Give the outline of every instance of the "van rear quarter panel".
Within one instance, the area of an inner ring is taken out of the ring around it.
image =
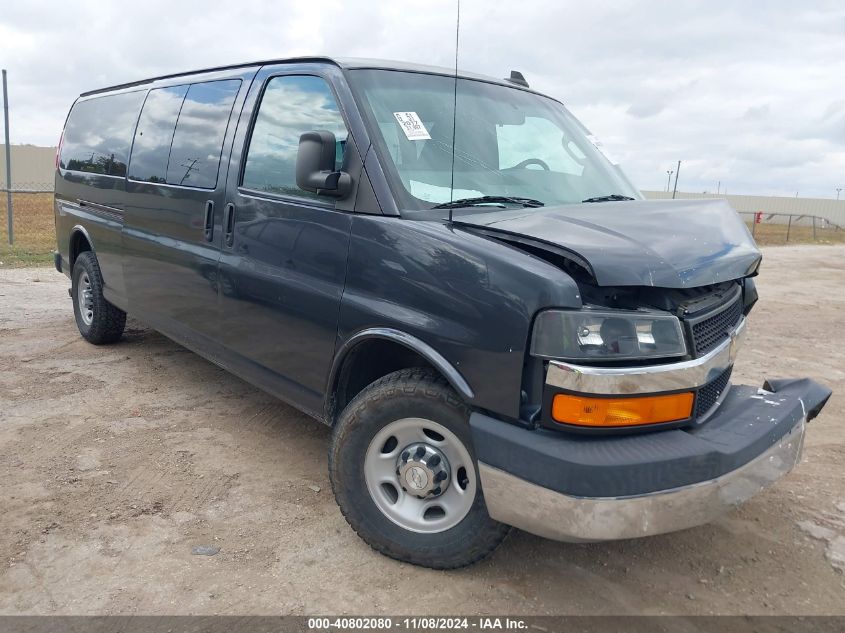
[[[581,301],[576,283],[561,270],[543,261],[495,241],[465,232],[441,222],[410,220],[400,218],[356,215],[353,220],[346,286],[341,307],[339,338],[342,344],[360,331],[370,328],[394,328],[418,338],[438,351],[466,379],[474,394],[471,405],[513,419],[518,419],[523,366],[533,319],[538,310],[548,307],[581,307]]]
[[[126,309],[126,297],[122,268],[122,255],[121,234],[125,210],[125,171],[135,127],[147,89],[134,86],[124,89],[118,89],[99,95],[81,97],[74,102],[65,123],[55,181],[55,207],[58,251],[70,267],[70,243],[75,229],[81,226],[96,252],[104,282],[104,296],[118,307]],[[103,171],[114,170],[119,173],[99,173],[98,166]],[[77,169],[78,165],[88,169]]]
[[[97,255],[104,282],[104,293],[107,299],[119,307],[126,309],[126,295],[123,277],[121,233],[123,222],[125,187],[125,179],[120,177],[86,173],[59,169],[56,174],[55,191],[55,203],[57,246],[65,266],[70,266],[70,244],[73,231],[79,227],[83,229]]]

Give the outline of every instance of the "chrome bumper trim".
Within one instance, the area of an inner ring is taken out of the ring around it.
[[[634,367],[593,367],[570,364],[562,361],[549,361],[546,379],[546,385],[576,392],[607,395],[624,394],[642,394],[687,389],[695,389],[704,385],[716,378],[732,365],[746,332],[746,321],[744,316],[725,342],[701,358],[668,364]]]
[[[614,498],[594,498],[572,497],[526,481],[485,463],[479,463],[480,478],[488,513],[494,519],[542,537],[569,542],[594,542],[642,537],[680,530],[708,523],[730,509],[746,501],[793,469],[801,457],[806,420],[802,418],[798,424],[774,445],[756,458],[739,468],[714,479],[673,489],[638,496]]]

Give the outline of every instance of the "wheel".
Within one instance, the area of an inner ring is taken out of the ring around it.
[[[426,369],[415,368],[395,372],[373,383],[356,396],[341,414],[334,430],[329,456],[330,479],[336,499],[347,521],[363,540],[376,550],[395,559],[437,569],[451,569],[475,563],[491,553],[507,537],[510,527],[489,518],[480,487],[468,422],[469,410],[443,378]]]
[[[125,327],[126,313],[109,303],[104,297],[102,291],[103,286],[102,277],[96,255],[90,251],[85,251],[76,258],[73,268],[71,279],[72,285],[71,292],[76,323],[81,334],[87,341],[97,345],[116,342],[121,337]]]

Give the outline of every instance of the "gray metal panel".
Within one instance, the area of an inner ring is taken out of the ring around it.
[[[39,147],[32,145],[18,145],[13,144],[10,148],[12,170],[11,189],[27,189],[52,190],[54,178],[56,147]],[[5,174],[6,167],[5,150],[5,144],[0,144],[0,173]]]

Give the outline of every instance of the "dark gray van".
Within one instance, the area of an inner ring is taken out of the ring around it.
[[[162,77],[82,94],[72,107],[64,129],[56,175],[57,268],[69,275],[76,322],[84,338],[97,345],[120,339],[128,313],[210,360],[333,427],[328,467],[335,496],[350,525],[373,548],[397,559],[442,569],[476,562],[494,549],[514,526],[555,540],[592,541],[632,538],[697,526],[745,500],[792,469],[799,459],[806,422],[817,416],[831,392],[808,379],[767,380],[761,388],[731,385],[731,370],[757,296],[753,279],[762,258],[742,220],[724,201],[646,201],[561,103],[532,90],[518,72],[503,80],[393,63],[308,58],[246,64]]]

